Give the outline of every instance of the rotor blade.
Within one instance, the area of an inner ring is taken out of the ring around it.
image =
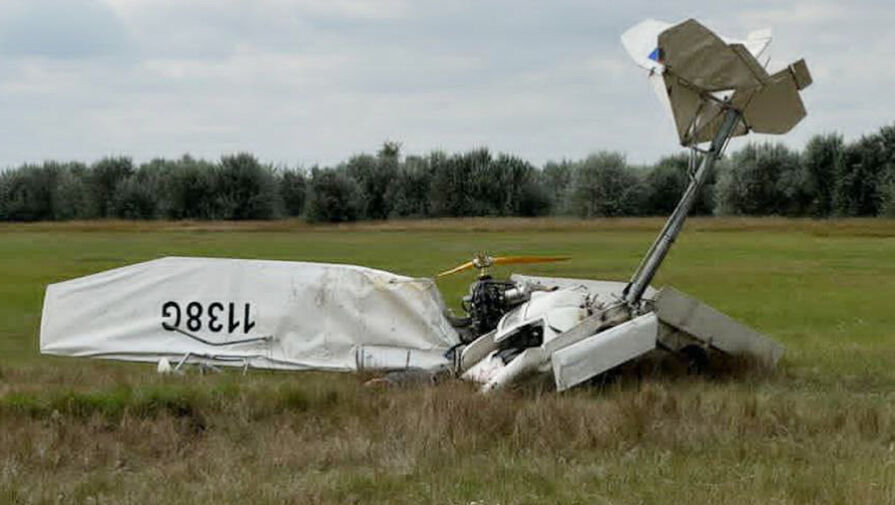
[[[435,277],[440,277],[460,272],[471,268],[475,265],[471,260],[458,266],[452,269],[440,273]]]
[[[570,260],[572,257],[548,256],[505,256],[503,257],[496,257],[492,258],[494,265],[519,264],[525,264],[540,263],[564,261]]]

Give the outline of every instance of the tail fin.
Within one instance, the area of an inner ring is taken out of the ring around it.
[[[812,82],[804,61],[800,60],[783,71],[770,76],[757,58],[766,54],[772,35],[769,29],[751,32],[744,42],[718,36],[693,19],[674,25],[650,19],[634,26],[622,35],[623,45],[638,65],[650,71],[650,78],[659,97],[674,119],[681,144],[690,146],[710,140],[720,125],[724,110],[731,107],[742,113],[745,122],[734,129],[733,136],[743,135],[752,130],[762,133],[785,133],[797,124],[806,114],[798,92]]]

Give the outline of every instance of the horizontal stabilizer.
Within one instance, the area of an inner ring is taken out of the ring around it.
[[[734,95],[733,102],[741,107],[744,119],[749,128],[757,133],[776,134],[787,133],[807,115],[798,91],[811,84],[811,78],[803,59],[771,76],[767,85],[757,90],[743,91]]]

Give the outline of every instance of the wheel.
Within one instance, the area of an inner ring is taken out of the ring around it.
[[[697,345],[689,345],[682,348],[679,352],[685,363],[689,374],[700,374],[706,372],[708,369],[710,362],[708,353],[706,349]]]

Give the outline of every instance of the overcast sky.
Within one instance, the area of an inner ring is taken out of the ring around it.
[[[630,61],[618,39],[624,30],[647,16],[673,22],[695,17],[721,34],[743,38],[750,29],[773,28],[772,68],[805,56],[815,81],[803,94],[809,117],[781,141],[800,148],[811,134],[838,131],[851,140],[895,121],[895,5],[892,0],[711,2],[707,1],[457,1],[255,0],[0,0],[0,167],[47,159],[92,161],[107,155],[129,155],[139,161],[188,153],[207,158],[249,150],[264,161],[293,166],[335,163],[359,152],[374,152],[386,138],[401,142],[406,153],[424,154],[434,149],[457,151],[481,146],[522,156],[532,162],[581,157],[602,149],[623,151],[633,163],[650,162],[677,149],[676,136],[641,70]]]

